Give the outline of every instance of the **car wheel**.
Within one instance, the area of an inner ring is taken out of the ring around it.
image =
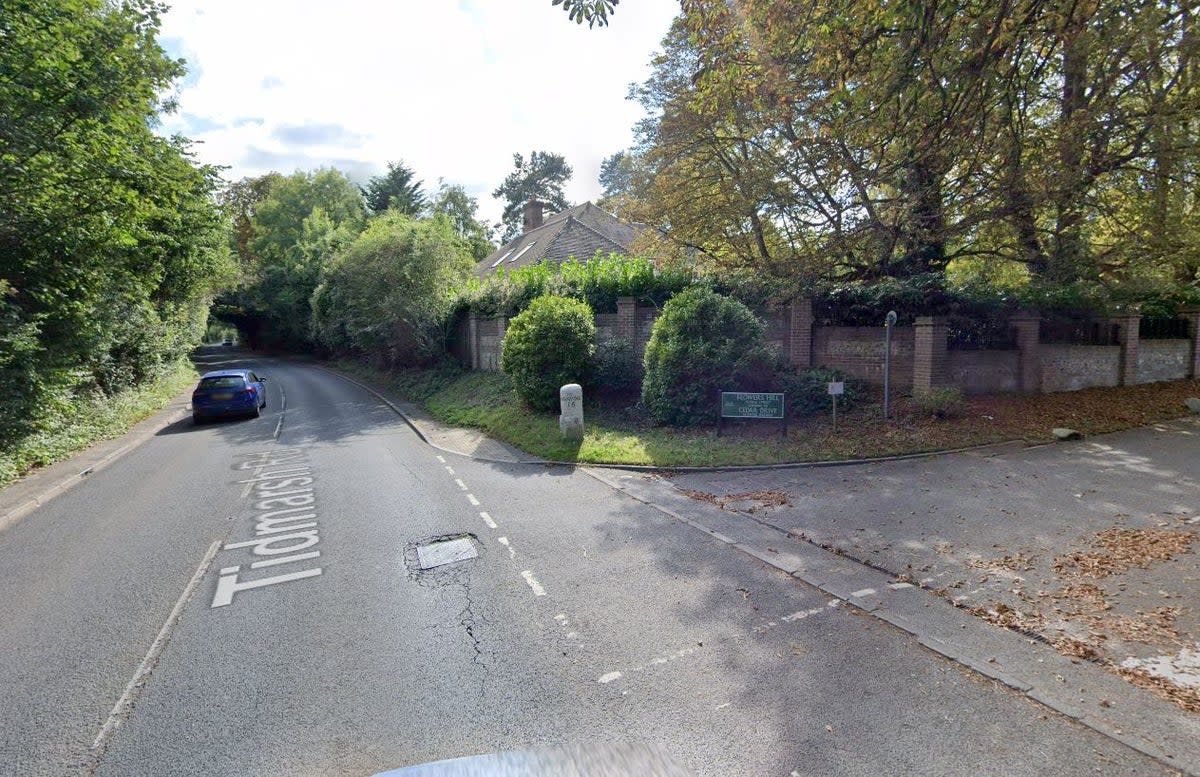
[[[252,417],[256,418],[260,417],[261,413],[261,407],[256,405],[252,412]]]

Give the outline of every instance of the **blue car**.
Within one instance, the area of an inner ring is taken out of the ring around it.
[[[233,415],[248,415],[257,417],[266,405],[265,378],[256,375],[253,371],[245,369],[234,369],[209,372],[203,375],[192,395],[192,419],[198,424],[212,418]]]

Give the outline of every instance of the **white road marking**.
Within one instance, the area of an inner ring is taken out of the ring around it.
[[[472,505],[477,507],[481,504],[477,498],[472,494],[469,493],[466,495],[468,500]]]
[[[892,590],[901,590],[915,587],[911,583],[903,582],[897,582],[895,583],[888,583],[888,587]]]
[[[608,684],[622,677],[622,673],[619,671],[613,671],[605,674],[599,677],[597,681],[602,684]]]
[[[219,574],[224,575],[237,573],[240,569],[240,566],[232,566],[230,567],[225,567],[220,570]]]
[[[491,517],[488,512],[480,512],[479,515],[488,526],[493,529],[497,529],[498,527],[497,523]]]
[[[510,558],[515,558],[515,551],[511,546],[507,537],[498,537],[498,542],[506,547],[510,555]]]
[[[523,570],[521,574],[533,591],[535,596],[543,596],[547,594],[541,584],[535,579],[531,570]]]
[[[731,702],[727,702],[722,704],[715,707],[716,710],[718,710],[731,706]]]
[[[450,466],[448,465],[444,467],[448,473],[452,475],[456,474],[455,473],[454,469]]]
[[[281,411],[277,424],[273,433],[273,438],[278,439],[284,419],[285,415]]]
[[[447,462],[446,461],[444,457],[440,455],[436,455],[436,459],[441,463],[445,464]]]
[[[467,491],[468,489],[464,482],[460,479],[456,478],[455,482],[462,491]]]
[[[822,607],[816,607],[792,613],[767,622],[752,629],[753,633],[758,634],[762,634],[778,626],[782,623],[789,623],[799,621],[826,612],[829,608],[833,608],[839,606],[837,600],[832,600]]]
[[[876,589],[872,588],[865,588],[851,593],[851,597],[862,597],[876,594],[877,593]]]
[[[279,389],[281,397],[281,405],[280,410],[285,412],[286,408],[286,394],[281,384],[280,383]]]
[[[195,573],[184,589],[151,645],[149,650],[110,713],[106,721],[92,743],[90,751],[93,758],[100,758],[114,734],[131,711],[135,702],[168,643],[172,632],[193,592],[205,575],[220,547],[221,541],[217,540],[210,545]]]

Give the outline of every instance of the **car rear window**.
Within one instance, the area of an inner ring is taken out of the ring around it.
[[[199,388],[205,389],[220,388],[242,387],[244,384],[244,379],[239,376],[224,376],[220,377],[202,378]]]

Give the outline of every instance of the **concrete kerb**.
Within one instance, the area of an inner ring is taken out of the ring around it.
[[[1026,449],[1054,443],[1029,443],[1021,439],[1015,439],[977,445],[898,455],[866,458],[748,465],[694,466],[672,466],[560,461],[536,458],[526,461],[510,461],[480,456],[441,446],[429,439],[409,417],[405,412],[380,391],[333,368],[312,364],[317,368],[367,391],[382,402],[405,421],[422,442],[440,451],[487,463],[516,464],[543,466],[588,467],[615,469],[648,473],[758,471],[846,466],[922,459],[957,453],[979,452],[993,450],[1002,451],[1018,446]]]
[[[672,484],[663,484],[655,495],[641,478],[613,478],[604,470],[586,473],[643,504],[697,529],[813,587],[914,637],[922,646],[967,669],[998,682],[1053,711],[1175,769],[1200,775],[1200,720],[1195,720],[1168,703],[1130,686],[1128,682],[1094,663],[1065,656],[1041,639],[993,625],[974,614],[901,579],[892,572],[821,547],[786,530],[745,514],[735,517],[742,524],[773,529],[780,537],[801,540],[801,545],[781,550],[741,539],[732,515],[678,493]],[[694,502],[688,509],[673,504],[679,498]],[[670,507],[657,503],[665,498]]]
[[[163,429],[187,417],[191,411],[185,408],[168,415],[160,421],[134,433],[129,432],[119,437],[97,443],[73,454],[57,464],[65,465],[82,457],[97,446],[124,440],[124,444],[107,453],[101,458],[80,470],[56,477],[44,488],[0,515],[0,532],[7,530],[36,509],[82,482],[89,476],[112,464],[122,456],[142,444]],[[191,392],[190,388],[175,397],[167,404],[167,408]],[[36,472],[26,477],[38,477]],[[20,484],[18,480],[13,486]]]

